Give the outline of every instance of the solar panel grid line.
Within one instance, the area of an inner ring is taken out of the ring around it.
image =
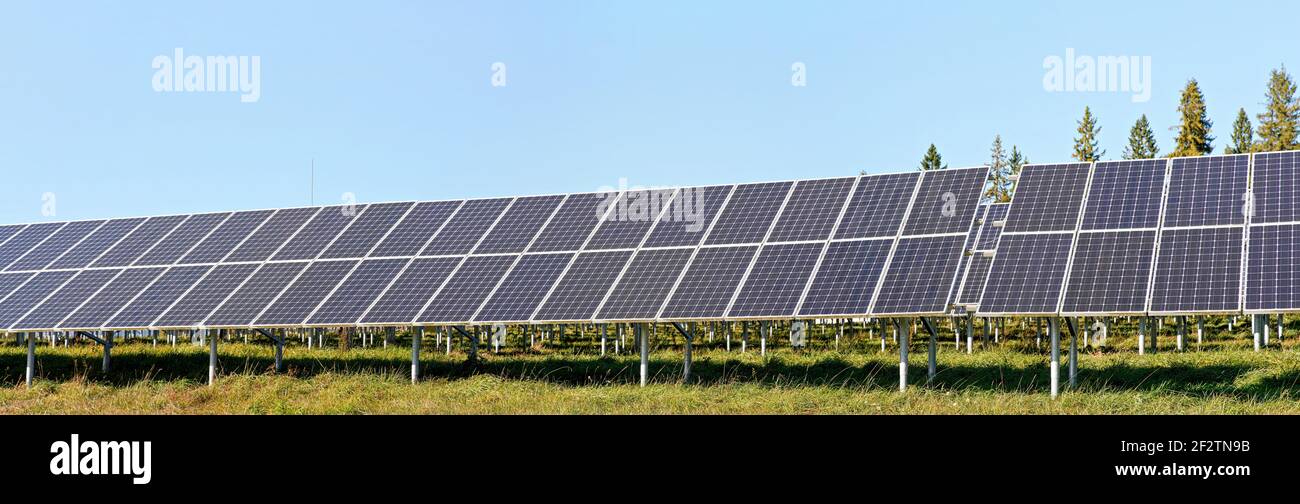
[[[71,223],[69,222],[64,222],[41,239],[37,243],[20,254],[2,268],[6,272],[10,271],[10,267],[23,261],[29,254],[38,249],[48,241],[54,237]]]
[[[609,205],[599,219],[596,225],[591,229],[581,245],[576,250],[563,269],[555,279],[550,287],[529,316],[527,320],[532,320],[551,297],[558,286],[576,261],[581,251],[586,250],[592,239],[597,234],[604,223],[615,210],[616,205]],[[613,200],[617,201],[625,196],[629,192],[626,190],[620,190]],[[647,229],[646,234],[642,239],[643,242],[645,237],[649,235],[652,229]],[[502,278],[503,282],[509,275],[509,271],[506,276]],[[534,240],[541,236],[540,232]],[[534,245],[530,243],[528,250]]]
[[[472,320],[477,320],[477,318],[484,308],[492,299],[500,288],[522,260],[525,254],[519,252],[515,260],[495,286],[491,290],[470,318]],[[569,198],[565,195],[551,210],[549,214],[541,226],[534,231],[532,236],[522,250],[526,251],[531,249],[534,243],[543,232],[552,222],[565,202]],[[535,309],[534,312],[540,309],[541,305],[545,303],[545,298]],[[557,285],[560,278],[556,278]],[[594,234],[595,228],[591,233]],[[563,274],[559,276],[562,278]]]
[[[469,253],[462,255],[456,267],[451,270],[443,280],[441,284],[415,314],[409,324],[416,325],[418,318],[427,311],[434,300],[436,300],[447,286],[469,259]],[[488,228],[484,230],[477,240],[468,250],[471,251],[475,250],[492,231],[496,226],[500,219],[506,214],[516,198],[512,198],[510,202],[499,213]],[[455,216],[449,216],[446,222],[450,223]],[[426,249],[433,242],[432,238],[426,245]],[[557,207],[562,207],[564,202],[562,201]],[[441,235],[442,229],[436,234]],[[566,194],[564,200],[569,199]]]
[[[669,203],[662,208],[656,217],[656,221],[647,232],[620,271],[613,280],[600,301],[596,306],[591,316],[593,322],[597,321],[599,316],[615,289],[620,283],[633,263],[643,250],[651,250],[646,245],[670,209],[682,192],[682,188],[678,188],[670,198]],[[715,212],[714,219],[710,221],[709,226],[716,218]],[[705,192],[701,187],[700,192]],[[729,190],[728,197],[731,195]]]
[[[824,244],[818,258],[815,263],[792,314],[797,315],[803,307],[805,301],[829,249],[831,241],[836,235],[843,220],[848,211],[853,196],[856,192],[858,187],[866,176],[860,176],[855,178],[843,202],[840,210],[830,231],[825,240],[821,240]]]
[[[1077,220],[1065,266],[1065,274],[1061,284],[1055,311],[1056,315],[1061,313],[1064,306],[1066,293],[1069,287],[1069,283],[1075,255],[1079,241],[1080,231],[1083,227],[1084,217],[1087,212],[1092,182],[1095,172],[1096,162],[1090,164],[1082,193],[1083,197],[1080,203]]]
[[[411,259],[403,266],[399,272],[375,297],[356,321],[359,325],[368,317],[375,307],[389,292],[398,280],[404,276],[412,265],[417,262],[413,255]],[[445,217],[439,225],[437,230],[429,236],[421,246],[416,250],[416,254],[425,249],[445,228],[465,204],[465,200],[461,200],[453,211]],[[432,300],[439,292],[448,279],[455,273],[454,268],[434,292],[428,301]],[[426,301],[426,305],[416,312],[416,316],[428,307]],[[397,229],[400,222],[390,232]],[[461,262],[465,259],[462,255]],[[381,239],[380,244],[385,241]]]
[[[876,281],[871,298],[867,310],[867,315],[872,315],[886,277],[888,273],[890,264],[902,238],[909,217],[913,206],[917,198],[925,178],[926,172],[922,171],[915,181],[912,193],[905,208],[902,218],[899,223],[898,228],[892,240],[889,252],[887,254],[880,273]]]
[[[666,309],[669,301],[683,280],[691,265],[697,255],[707,241],[734,197],[739,185],[732,185],[726,197],[715,214],[704,234],[696,244],[691,248],[692,252],[683,265],[681,272],[678,273],[677,278],[665,294],[664,299],[660,302],[660,306],[651,319],[656,321],[659,315]]]
[[[1151,310],[1153,294],[1155,286],[1158,261],[1160,250],[1162,234],[1166,213],[1172,174],[1173,159],[1166,160],[1165,173],[1159,209],[1159,216],[1155,236],[1154,249],[1152,255],[1143,311],[1148,314]]]
[[[722,319],[726,319],[726,315],[730,312],[745,285],[757,262],[762,253],[766,242],[771,238],[774,231],[784,215],[786,208],[788,208],[790,200],[802,181],[795,181],[791,186],[772,220],[757,249],[751,258],[745,272],[741,277],[723,313]],[[805,281],[810,281],[811,277]]]

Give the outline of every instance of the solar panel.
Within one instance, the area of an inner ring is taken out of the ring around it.
[[[1074,231],[1077,225],[1091,164],[1087,163],[1070,163],[1072,164],[1028,165],[1023,168],[1018,180],[1014,202],[1009,209],[1004,232]]]
[[[979,305],[979,314],[984,315],[1009,314],[1042,315],[1056,314],[1073,239],[1073,233],[1031,234],[1010,234],[1004,233],[999,240],[997,251]]]
[[[26,282],[35,273],[6,273],[0,275],[0,306],[3,306],[2,302],[15,290]]]
[[[219,262],[252,234],[255,229],[269,218],[275,212],[271,210],[259,210],[261,211],[240,212],[233,214],[227,219],[202,241],[179,260],[178,264],[193,264]]]
[[[193,281],[180,287],[179,292],[169,288],[165,290],[176,292],[170,299],[176,303],[169,310],[166,304],[160,309],[150,308],[149,311],[165,312],[155,320],[144,321],[141,325],[155,325],[161,327],[186,327],[200,324],[233,292],[257,270],[258,264],[223,264],[215,267],[197,283]],[[158,283],[163,283],[176,269],[172,268]],[[158,299],[158,303],[167,303],[166,297]],[[182,276],[190,277],[195,273],[191,271]],[[115,324],[122,322],[114,320]]]
[[[27,271],[43,269],[106,222],[102,220],[88,221],[71,222],[61,228],[40,244],[36,246],[6,268],[6,271]]]
[[[636,254],[600,309],[597,318],[610,321],[651,319],[655,317],[694,252],[692,248],[674,248],[670,249],[643,249]]]
[[[676,287],[661,314],[661,318],[676,319],[694,319],[719,318],[724,315],[732,297],[756,254],[759,246],[734,246],[732,247],[706,248],[700,249]]]
[[[473,318],[477,322],[525,322],[529,320],[553,285],[574,257],[572,253],[554,254],[524,255],[504,279]]]
[[[1078,237],[1062,311],[1073,314],[1085,313],[1094,314],[1139,314],[1145,311],[1147,288],[1149,284],[1156,231],[1121,231],[1100,233],[1081,233]]]
[[[570,195],[564,202],[551,220],[529,248],[529,252],[566,251],[580,250],[601,220],[612,208],[612,204],[616,199],[617,193],[587,193]]]
[[[159,265],[168,265],[173,264],[211,233],[214,229],[229,217],[231,213],[218,213],[216,214],[201,214],[189,216],[182,224],[134,263],[138,266]]]
[[[724,244],[758,243],[763,241],[791,190],[793,182],[773,182],[765,183],[738,185],[709,234],[706,245]]]
[[[1206,156],[1190,158],[1176,158],[1172,160],[1171,173],[1163,227],[1177,227],[1215,225],[1242,224],[1245,219],[1243,210],[1248,186],[1250,154],[1226,156]]]
[[[368,324],[394,323],[399,324],[409,323],[416,317],[427,302],[431,299],[463,259],[457,257],[415,258],[374,303],[363,317],[361,322]]]
[[[483,239],[475,249],[475,253],[481,254],[494,253],[522,253],[564,199],[564,196],[541,196],[537,197],[517,198],[497,224]]]
[[[981,254],[977,254],[966,257],[966,266],[964,280],[955,302],[959,304],[970,304],[979,302],[987,275],[992,262],[992,258]]]
[[[120,269],[105,269],[101,270],[82,270],[10,327],[10,329],[31,330],[51,329],[85,302],[118,274],[123,270]]]
[[[62,270],[60,271],[48,271],[35,274],[32,278],[9,294],[0,304],[0,327],[9,327],[20,318],[61,286],[77,272]]]
[[[844,208],[847,199],[857,178],[828,179],[799,181],[769,238],[768,242],[785,242],[827,239]]]
[[[1273,153],[1260,153],[1254,155],[1253,176],[1254,212],[1251,218],[1251,224],[1300,222],[1300,151]]]
[[[340,260],[338,261],[318,261],[311,264],[257,317],[253,323],[257,325],[268,326],[297,325],[304,322],[321,303],[343,280],[359,262],[358,260]]]
[[[93,261],[135,228],[145,221],[144,217],[132,219],[117,219],[108,221],[48,266],[48,269],[66,269],[83,268]]]
[[[671,205],[658,220],[643,246],[653,247],[693,246],[698,244],[732,191],[733,186],[683,187],[673,199]]]
[[[442,226],[449,216],[461,206],[461,201],[419,202],[390,232],[371,253],[371,257],[387,257],[410,256],[417,254]]]
[[[1242,227],[1237,227],[1214,228],[1166,229],[1162,231],[1150,311],[1154,313],[1232,312],[1240,311],[1241,289]]]
[[[844,239],[878,237],[895,237],[898,232],[920,177],[920,172],[895,174],[864,176],[858,184],[846,209],[844,217],[835,234],[835,239]]]
[[[1167,160],[1098,161],[1095,166],[1088,194],[1088,200],[1081,229],[1085,230],[1154,228],[1158,227]]]
[[[142,328],[147,327],[182,295],[210,270],[213,266],[185,266],[170,268],[151,285],[140,293],[115,314],[98,323],[86,323],[91,327]],[[245,265],[237,267],[246,267],[251,270],[256,265]]]
[[[319,207],[280,209],[256,231],[223,260],[227,262],[257,262],[267,260],[296,233],[309,220],[323,209]]]
[[[349,325],[357,322],[373,302],[398,275],[410,260],[407,259],[364,260],[316,310],[306,322],[312,325]]]
[[[256,317],[307,267],[308,263],[302,262],[288,262],[286,263],[266,263],[246,281],[214,312],[204,321],[204,325],[215,327],[231,327],[251,325]]]
[[[977,240],[972,248],[976,250],[984,251],[989,250],[996,250],[997,246],[997,241],[1001,234],[1003,228],[994,224],[1006,219],[1010,203],[1000,203],[990,205],[989,206],[988,212],[984,218]]]
[[[600,225],[598,230],[587,245],[585,250],[601,250],[634,248],[641,244],[660,214],[671,214],[675,195],[673,190],[637,190],[625,192],[617,201],[607,217]]]
[[[535,319],[551,322],[565,322],[580,321],[592,319],[598,307],[633,254],[631,251],[612,251],[608,252],[584,252],[577,257],[534,316]]]
[[[365,205],[354,206],[350,205],[339,205],[324,208],[279,250],[271,259],[276,260],[298,260],[315,258],[338,237],[352,222],[362,220],[359,216],[365,214],[369,207]]]
[[[467,258],[441,291],[434,298],[428,307],[416,320],[422,323],[459,323],[468,322],[485,299],[509,269],[517,257],[512,255],[497,255],[493,256],[474,256]]]
[[[153,268],[133,268],[124,270],[101,290],[59,324],[59,329],[79,329],[92,330],[99,327],[157,279],[167,269],[162,267]]]
[[[792,317],[811,278],[816,261],[820,258],[824,243],[802,243],[765,245],[762,249],[730,309],[727,313],[727,317]],[[827,228],[825,235],[831,232]]]
[[[119,267],[131,265],[164,237],[171,232],[183,222],[186,216],[178,215],[174,216],[151,217],[93,262],[90,267]]]
[[[412,203],[397,203],[377,204],[368,206],[365,211],[356,217],[356,222],[349,226],[319,257],[323,259],[354,258],[364,258],[377,244],[412,207]]]
[[[422,256],[452,255],[469,253],[511,202],[511,198],[469,200],[456,212],[421,252]]]
[[[849,316],[867,314],[870,308],[871,299],[893,244],[893,240],[878,239],[834,242],[829,245],[801,307],[798,312],[800,316]]]
[[[1300,257],[1294,252],[1300,249],[1300,225],[1267,225],[1263,226],[1251,226],[1246,277],[1245,310],[1250,311],[1288,311],[1300,307]],[[1274,218],[1282,214],[1273,211]]]
[[[969,232],[981,199],[988,175],[988,167],[938,170],[925,172],[907,217],[904,235],[925,235],[951,233],[965,233]]]
[[[947,311],[949,297],[962,261],[965,232],[959,235],[907,238],[901,239],[890,261],[872,310],[872,314],[941,314]]]
[[[59,223],[44,223],[29,225],[0,246],[0,267],[7,267],[17,260],[30,250],[38,245],[66,224],[61,222]]]

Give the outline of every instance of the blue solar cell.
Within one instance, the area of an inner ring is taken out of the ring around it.
[[[22,225],[5,225],[0,227],[0,246],[2,246],[7,240],[21,231],[26,226]]]
[[[38,273],[24,284],[11,292],[0,304],[0,327],[9,327],[20,318],[61,286],[77,272],[62,270],[60,271],[49,271]]]
[[[1201,226],[1206,225],[1242,224],[1244,221],[1250,154],[1229,156],[1206,156],[1191,158],[1177,158],[1172,160],[1171,174],[1163,227]]]
[[[498,256],[475,256],[467,258],[440,293],[435,297],[427,309],[416,319],[419,323],[457,323],[468,322],[487,296],[509,269],[517,257],[510,255]]]
[[[814,267],[824,247],[825,243],[801,243],[803,244],[764,245],[733,305],[727,313],[727,317],[793,317],[806,286],[811,279]]]
[[[303,227],[305,223],[323,209],[319,207],[309,207],[305,208],[280,209],[255,232],[223,260],[226,262],[254,262],[267,260]]]
[[[805,300],[799,310],[800,316],[858,316],[868,314],[871,300],[893,243],[890,239],[831,242],[815,275]]]
[[[1051,234],[1021,235],[1004,234],[1000,239],[995,257],[979,305],[978,313],[1056,314],[1073,239],[1073,233],[1055,233]]]
[[[844,217],[835,234],[835,239],[844,239],[878,237],[892,237],[897,235],[902,224],[905,213],[916,189],[920,174],[920,172],[863,176],[849,201]]]
[[[651,247],[693,246],[698,244],[731,192],[733,186],[683,187],[674,198],[670,206],[656,223],[643,246]]]
[[[132,219],[117,219],[108,221],[55,261],[49,265],[47,269],[66,269],[83,268],[92,262],[134,229],[145,221],[144,217]]]
[[[480,254],[495,253],[515,253],[522,252],[534,238],[542,227],[555,211],[565,197],[561,195],[518,198],[514,202],[473,252]]]
[[[392,203],[371,205],[356,218],[356,222],[346,229],[320,257],[324,259],[347,258],[358,258],[365,257],[378,243],[411,208],[413,203]]]
[[[60,322],[78,308],[123,270],[119,269],[105,269],[103,270],[82,270],[10,327],[10,329],[31,330],[47,330],[55,328]]]
[[[156,281],[105,322],[97,325],[108,327],[123,328],[142,328],[147,327],[212,268],[211,266],[171,267]],[[251,270],[255,265],[227,266],[230,267],[245,267]]]
[[[131,265],[151,248],[182,223],[186,217],[181,214],[176,216],[151,217],[93,262],[90,267],[118,267]]]
[[[380,259],[363,261],[319,308],[311,316],[307,323],[314,325],[341,325],[357,323],[370,306],[393,281],[408,263],[410,259]]]
[[[670,190],[641,190],[624,192],[587,246],[586,250],[602,250],[632,248],[637,247],[647,235],[659,215],[666,212],[670,214],[673,210],[673,200],[674,192]],[[683,198],[692,198],[696,196],[692,195]],[[698,200],[703,204],[703,197]]]
[[[11,264],[5,271],[27,271],[43,269],[62,255],[105,223],[105,221],[100,220],[96,221],[87,221],[71,222],[61,228],[48,238]]]
[[[1077,228],[1079,215],[1091,165],[1087,163],[1071,163],[1073,164],[1029,165],[1024,167],[1017,182],[1016,192],[1006,220],[1005,232],[1073,231]]]
[[[948,302],[958,276],[960,266],[964,257],[962,249],[965,239],[965,235],[948,235],[935,237],[907,238],[900,240],[885,273],[879,294],[872,308],[872,314],[888,315],[905,314],[911,315],[940,314],[948,311]]]
[[[575,255],[561,252],[560,254],[525,255],[520,260],[502,281],[496,290],[473,318],[478,322],[527,322]]]
[[[455,257],[414,259],[362,318],[362,323],[373,324],[387,323],[394,324],[402,324],[411,322],[436,293],[463,259]]]
[[[987,251],[988,250],[996,250],[998,241],[1003,228],[997,225],[997,223],[1006,219],[1010,203],[1000,203],[990,205],[973,250]]]
[[[738,185],[709,234],[706,244],[737,244],[762,242],[772,227],[776,217],[793,186],[792,182],[765,183]]]
[[[1095,166],[1082,225],[1083,230],[1153,228],[1158,226],[1167,160],[1159,159],[1097,162]]]
[[[353,222],[360,220],[360,216],[367,212],[368,206],[339,205],[324,208],[292,238],[273,256],[273,260],[291,260],[314,259],[328,246]]]
[[[45,223],[29,225],[0,246],[0,268],[7,267],[59,230],[65,223]]]
[[[500,198],[481,200],[467,200],[419,254],[425,256],[468,254],[496,221],[511,202],[512,198]]]
[[[302,324],[322,302],[358,264],[359,260],[342,260],[338,261],[322,261],[314,262],[283,291],[256,319],[254,323],[261,326],[281,326]]]
[[[169,265],[174,263],[187,253],[230,216],[230,212],[216,214],[201,214],[189,216],[185,221],[133,264],[138,266],[153,265]]]
[[[610,193],[589,193],[575,194],[568,196],[554,216],[529,249],[530,252],[567,251],[580,250],[591,234],[616,201],[617,193]]]
[[[150,322],[159,327],[184,327],[199,325],[215,310],[244,282],[258,269],[258,264],[219,264],[198,282],[191,281],[189,285],[183,287],[179,293],[171,297],[176,303],[169,309],[164,305],[165,313]],[[171,275],[175,268],[166,274]],[[267,303],[269,299],[260,301]]]
[[[1151,312],[1235,312],[1240,310],[1242,239],[1242,227],[1220,228],[1164,229],[1161,234],[1151,308]]]
[[[1121,231],[1117,232],[1081,233],[1078,237],[1062,311],[1066,313],[1087,314],[1138,314],[1144,312],[1155,246],[1155,231]]]
[[[955,302],[961,304],[979,303],[987,275],[992,262],[992,258],[981,254],[977,254],[966,257],[966,267],[964,275],[964,280]]]
[[[699,250],[662,312],[661,317],[667,319],[697,319],[722,317],[758,250],[758,246],[734,246],[736,247],[703,248]]]
[[[255,319],[308,265],[304,262],[291,262],[287,263],[266,263],[245,282],[215,311],[204,321],[204,325],[215,327],[234,327],[251,325]]]
[[[419,202],[372,251],[371,257],[389,257],[412,256],[418,253],[442,226],[449,216],[460,207],[461,201]]]
[[[59,324],[59,329],[77,329],[92,330],[100,327],[110,318],[134,298],[148,288],[167,269],[162,267],[155,268],[137,268],[127,269],[111,281],[98,293]]]
[[[783,242],[817,240],[823,240],[829,237],[833,227],[843,211],[850,192],[853,188],[855,178],[838,178],[834,179],[806,180],[797,182],[794,191],[771,234],[768,242]]]
[[[908,214],[904,234],[908,236],[947,233],[965,233],[969,231],[980,203],[988,175],[988,167],[940,170],[924,172],[920,187]]]
[[[628,320],[651,320],[655,317],[690,258],[694,250],[689,248],[641,250],[634,257],[622,277],[611,291],[607,300],[599,311],[598,319],[615,321]]]
[[[10,273],[0,274],[0,306],[3,306],[3,300],[15,290],[26,282],[34,273]]]
[[[1255,154],[1253,172],[1254,214],[1251,218],[1253,224],[1267,223],[1300,222],[1300,151]]]
[[[246,239],[275,212],[271,210],[240,212],[232,215],[196,246],[180,259],[179,264],[193,264],[219,262]]]
[[[1300,255],[1296,254],[1300,247],[1300,225],[1251,226],[1249,234],[1245,305],[1245,310],[1290,310],[1300,307]],[[1287,218],[1283,214],[1274,212],[1273,217]],[[1256,167],[1259,162],[1257,154]]]
[[[559,282],[552,293],[535,315],[536,321],[561,322],[581,321],[592,319],[597,309],[633,254],[631,251],[613,251],[611,252],[586,252],[579,255]]]

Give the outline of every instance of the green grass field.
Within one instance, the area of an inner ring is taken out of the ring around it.
[[[0,414],[89,413],[237,414],[360,413],[480,414],[485,413],[595,414],[676,413],[725,414],[955,414],[1300,413],[1300,359],[1290,341],[1256,354],[1243,336],[1213,339],[1198,349],[1193,340],[1186,352],[1174,352],[1174,337],[1161,336],[1159,353],[1138,356],[1133,338],[1112,337],[1104,352],[1080,352],[1079,387],[1052,401],[1048,394],[1048,350],[1024,336],[969,355],[956,351],[950,334],[940,344],[938,377],[926,384],[926,340],[918,336],[911,348],[911,389],[897,393],[897,347],[881,353],[878,339],[846,338],[837,352],[827,338],[819,337],[811,350],[795,351],[774,340],[766,358],[759,355],[754,338],[743,355],[734,339],[732,352],[724,351],[720,340],[696,345],[693,384],[682,384],[682,349],[669,338],[659,337],[651,357],[651,386],[637,386],[638,358],[630,353],[600,357],[588,337],[535,351],[513,350],[495,355],[487,348],[477,366],[469,367],[459,349],[448,356],[428,342],[423,353],[423,381],[409,384],[410,342],[388,348],[306,349],[292,340],[285,353],[286,372],[275,375],[270,345],[221,342],[218,385],[207,387],[207,349],[182,342],[174,347],[135,342],[114,347],[112,372],[101,373],[99,346],[38,347],[38,380],[30,391],[22,383],[26,352],[9,337],[0,348]]]

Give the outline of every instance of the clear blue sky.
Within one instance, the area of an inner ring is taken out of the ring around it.
[[[9,0],[0,21],[0,223],[305,205],[309,198],[309,162],[315,158],[317,203],[351,192],[362,202],[587,191],[628,178],[632,185],[688,185],[912,170],[932,141],[952,167],[984,164],[995,133],[1040,162],[1068,160],[1076,121],[1087,104],[1099,115],[1107,158],[1119,158],[1130,126],[1143,112],[1150,117],[1164,152],[1170,151],[1179,90],[1189,77],[1201,81],[1221,149],[1238,106],[1258,113],[1269,70],[1285,63],[1300,69],[1300,10],[1293,2],[1061,3],[911,2],[598,1],[330,2],[34,2]],[[233,93],[155,93],[151,61],[179,47],[191,55],[241,55],[261,57],[260,101],[245,104]],[[1130,93],[1052,93],[1043,89],[1044,57],[1063,56],[1068,47],[1083,55],[1151,56],[1151,101],[1133,104]],[[791,86],[791,65],[806,64],[807,87]],[[506,87],[491,87],[492,64],[506,63]],[[42,216],[42,194],[57,195],[57,217]]]

